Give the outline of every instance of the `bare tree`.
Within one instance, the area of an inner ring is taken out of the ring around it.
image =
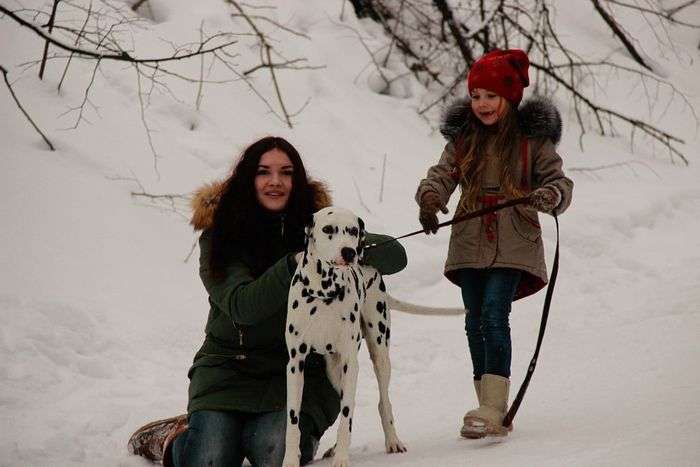
[[[592,7],[629,55],[633,63],[626,63],[625,57],[616,55],[595,61],[586,60],[571,46],[562,42],[554,23],[550,0],[465,0],[449,2],[445,0],[352,0],[357,15],[372,18],[383,26],[388,44],[404,64],[427,89],[434,98],[418,110],[422,116],[437,105],[456,96],[458,87],[463,81],[475,57],[493,49],[522,48],[528,53],[535,76],[535,92],[548,95],[559,89],[570,96],[582,137],[592,125],[601,134],[617,134],[617,124],[626,125],[632,138],[639,132],[667,149],[672,161],[689,162],[679,147],[685,141],[651,122],[627,113],[622,109],[600,103],[596,97],[596,90],[602,87],[594,78],[604,70],[639,83],[644,89],[655,88],[656,92],[647,93],[647,104],[651,108],[657,105],[658,90],[666,90],[666,106],[678,98],[693,115],[697,126],[698,119],[689,100],[653,66],[635,39],[616,18],[616,9],[633,9],[642,15],[655,17],[661,25],[649,25],[653,28],[672,26],[696,28],[700,26],[676,18],[677,12],[697,2],[687,1],[672,9],[664,10],[655,2],[639,2],[620,0],[590,0]]]
[[[308,99],[297,112],[289,112],[282,96],[282,88],[277,70],[304,70],[321,68],[307,64],[306,58],[284,59],[272,44],[278,39],[271,35],[278,33],[309,39],[305,35],[275,21],[257,10],[251,13],[243,2],[227,0],[234,9],[229,30],[207,33],[203,21],[199,28],[199,41],[180,45],[171,43],[173,53],[156,56],[147,56],[133,44],[134,31],[148,28],[148,22],[137,13],[140,7],[147,5],[147,0],[137,0],[132,6],[109,0],[53,0],[48,10],[32,8],[11,8],[0,4],[0,26],[5,27],[13,23],[34,32],[38,41],[44,42],[44,52],[40,59],[20,64],[20,74],[36,66],[40,68],[39,77],[43,78],[48,63],[55,61],[66,62],[58,85],[58,92],[70,75],[69,68],[76,59],[90,64],[90,78],[84,89],[82,101],[59,116],[75,115],[75,122],[67,129],[76,129],[83,121],[87,122],[89,110],[97,112],[97,106],[93,103],[96,81],[113,70],[105,65],[113,63],[130,66],[134,71],[140,115],[157,174],[159,154],[152,136],[154,129],[147,119],[147,111],[154,91],[182,102],[170,87],[176,82],[184,82],[196,86],[196,97],[193,106],[198,112],[201,108],[204,84],[218,85],[243,83],[287,126],[292,127],[294,118],[308,103]],[[248,69],[238,66],[236,47],[247,47],[252,39],[260,46],[260,64]],[[268,69],[272,79],[273,90],[281,111],[275,111],[264,92],[259,89],[253,75],[260,69]],[[199,59],[199,76],[188,76],[177,63],[192,59]],[[205,77],[205,57],[212,58]],[[224,78],[215,80],[207,78],[215,72]],[[238,20],[243,18],[243,28]]]

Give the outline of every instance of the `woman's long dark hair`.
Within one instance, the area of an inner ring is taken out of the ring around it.
[[[284,224],[284,236],[283,240],[288,251],[303,248],[303,227],[311,221],[314,203],[313,196],[302,160],[297,150],[287,141],[280,137],[269,136],[255,142],[245,149],[234,168],[231,176],[227,179],[213,218],[213,224],[210,229],[212,241],[209,265],[213,278],[220,280],[224,277],[226,267],[237,251],[246,250],[253,254],[262,270],[254,266],[254,273],[259,274],[277,258],[270,257],[272,249],[264,227],[265,220],[270,218],[271,214],[260,205],[256,197],[255,180],[261,157],[270,150],[277,149],[285,153],[289,158],[293,166],[292,187],[289,199],[281,220]]]

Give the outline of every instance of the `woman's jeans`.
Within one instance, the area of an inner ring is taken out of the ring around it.
[[[511,354],[511,344],[509,316],[513,299],[522,274],[521,271],[509,268],[493,268],[479,269],[467,268],[459,271],[459,280],[464,304],[466,309],[465,326],[473,367],[474,379],[479,381],[483,374],[492,374],[510,378]]]
[[[261,413],[249,413],[225,411],[200,410],[192,413],[189,418],[188,429],[176,438],[172,445],[172,459],[175,467],[239,467],[246,457],[254,467],[281,467],[285,452],[286,413],[282,411]],[[318,446],[318,439],[311,434],[313,423],[303,413],[300,420],[301,440],[301,465],[310,462],[315,454]]]

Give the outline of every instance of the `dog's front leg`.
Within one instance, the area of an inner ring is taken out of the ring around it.
[[[392,407],[389,396],[389,386],[391,374],[391,365],[389,355],[390,329],[391,323],[390,316],[386,304],[385,296],[382,292],[383,283],[379,277],[380,285],[379,290],[372,290],[367,303],[369,307],[363,311],[362,328],[367,346],[373,365],[378,384],[380,398],[378,408],[385,437],[385,446],[388,453],[406,452],[406,447],[398,437],[395,426]]]
[[[342,368],[341,383],[341,412],[337,438],[332,466],[335,467],[349,467],[349,451],[355,402],[355,398],[358,373],[358,361],[356,352],[351,351]]]
[[[367,339],[369,353],[373,363],[375,375],[377,379],[380,398],[378,408],[385,437],[385,445],[387,453],[393,453],[404,452],[407,450],[404,444],[400,440],[397,434],[394,422],[393,411],[389,396],[389,385],[391,373],[391,366],[389,357],[388,346],[381,344],[370,345],[371,340]]]
[[[305,360],[305,355],[299,354],[295,351],[289,361],[287,367],[287,419],[285,439],[285,454],[283,462],[283,467],[299,467],[300,463],[300,431],[299,427],[300,415],[300,409],[303,391],[304,381],[303,372]]]

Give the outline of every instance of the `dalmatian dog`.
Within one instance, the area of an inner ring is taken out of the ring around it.
[[[348,210],[336,207],[327,207],[317,212],[313,217],[312,225],[306,228],[306,247],[292,280],[288,298],[286,341],[290,358],[287,369],[287,407],[286,448],[283,467],[299,467],[300,444],[299,418],[304,379],[303,375],[305,359],[311,351],[325,356],[328,377],[341,398],[341,411],[336,444],[334,450],[332,467],[347,467],[358,373],[358,353],[363,335],[371,357],[380,392],[379,410],[387,453],[403,452],[407,449],[397,436],[388,390],[391,369],[389,360],[390,318],[386,303],[386,289],[380,273],[373,267],[360,264],[365,233],[363,221]]]

